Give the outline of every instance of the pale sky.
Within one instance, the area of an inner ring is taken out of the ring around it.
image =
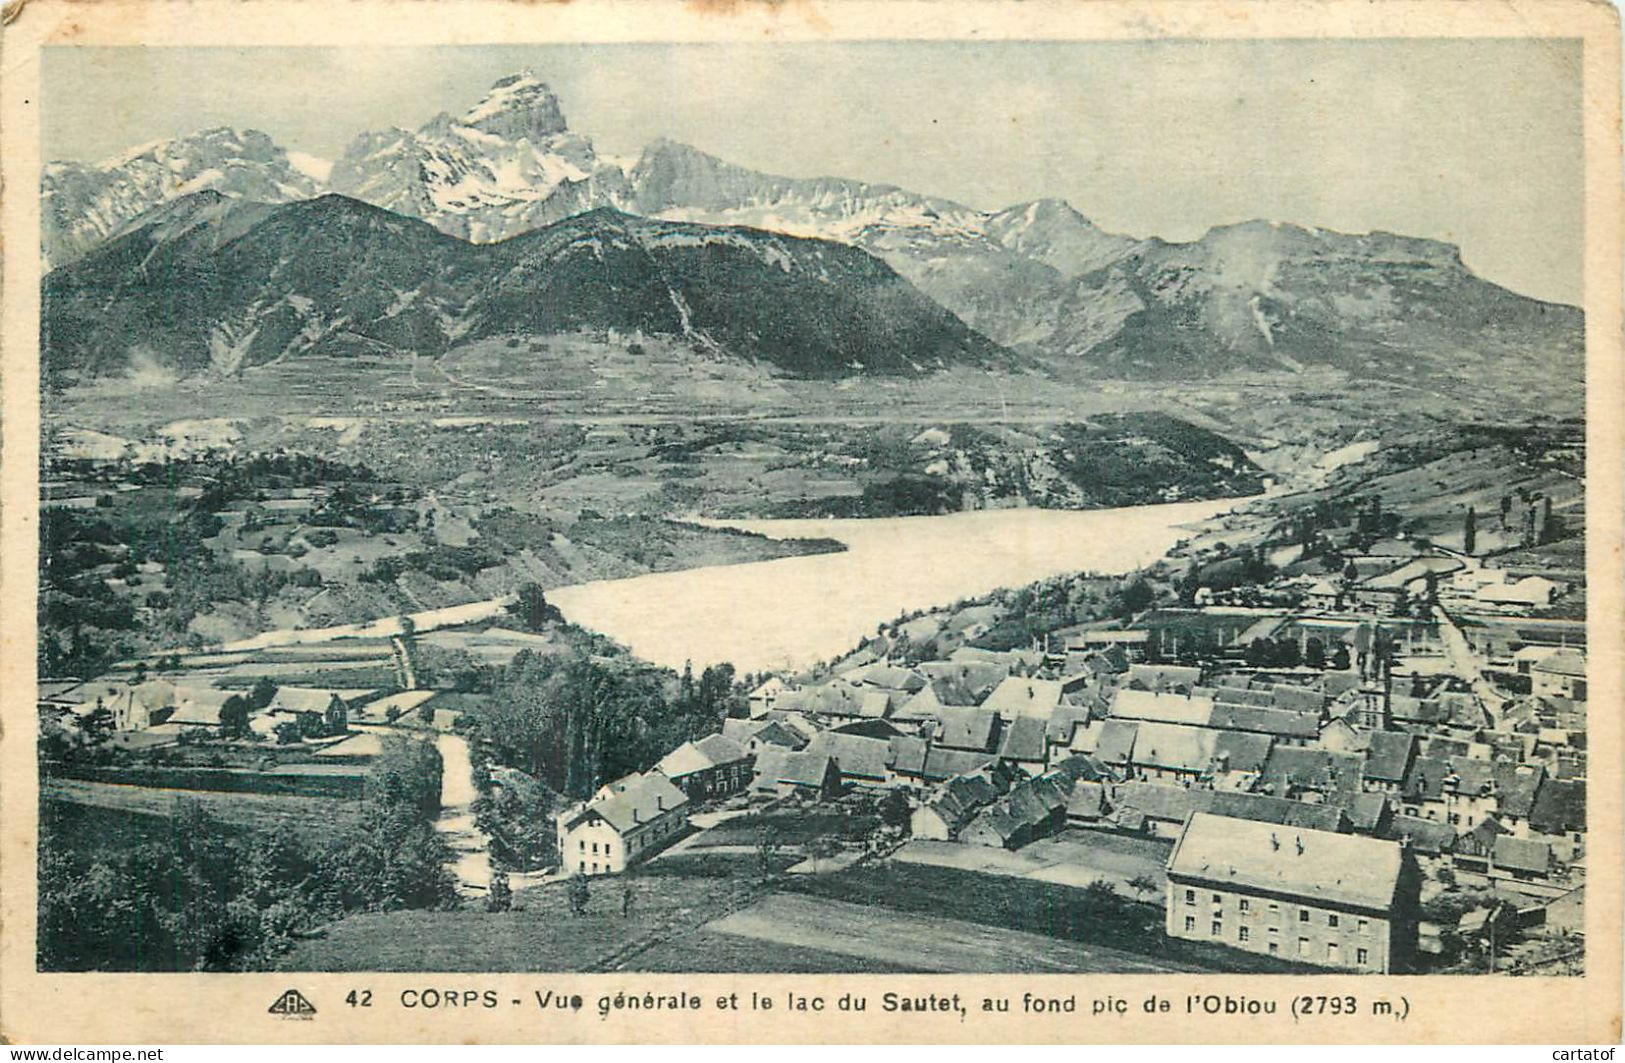
[[[1574,303],[1581,297],[1583,154],[1578,41],[1378,41],[987,43],[894,42],[751,45],[591,45],[375,49],[47,48],[43,114],[46,158],[94,161],[147,141],[220,125],[262,129],[286,148],[332,159],[358,131],[396,125],[415,128],[441,110],[461,113],[498,78],[528,67],[551,84],[573,129],[590,137],[601,153],[632,155],[653,138],[665,135],[749,168],[791,176],[840,176],[893,184],[989,210],[1041,197],[1064,198],[1108,231],[1191,240],[1213,225],[1260,218],[1355,232],[1379,229],[1454,242],[1479,274],[1529,295]]]

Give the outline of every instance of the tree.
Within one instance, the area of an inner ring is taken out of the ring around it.
[[[256,711],[262,710],[269,706],[274,699],[278,689],[277,685],[267,676],[262,676],[253,684],[248,696],[248,703],[251,708]]]
[[[276,724],[273,731],[277,743],[283,745],[290,745],[300,742],[302,738],[301,728],[295,720],[284,720]]]
[[[1120,617],[1128,617],[1138,613],[1149,607],[1155,599],[1154,588],[1142,577],[1137,577],[1122,588],[1118,596],[1118,602],[1114,614]]]
[[[250,715],[249,704],[242,696],[233,695],[225,701],[220,710],[219,717],[222,736],[228,738],[240,738],[249,734],[249,723]]]
[[[586,914],[590,898],[590,893],[586,876],[578,874],[570,877],[567,891],[569,904],[572,915],[579,917]]]
[[[775,863],[779,847],[775,833],[767,821],[763,820],[758,827],[756,847],[760,879],[765,882],[772,878],[775,870]]]
[[[94,710],[79,718],[79,729],[86,745],[93,747],[101,744],[108,740],[115,727],[115,720],[112,712],[105,707],[101,697],[97,697]]]
[[[907,798],[902,791],[893,789],[888,791],[878,804],[878,811],[882,825],[899,830],[907,830],[911,822],[911,809]]]
[[[382,735],[381,750],[365,778],[365,792],[370,801],[388,810],[401,809],[426,822],[433,819],[440,810],[443,765],[440,753],[432,743],[396,734]]]
[[[1319,638],[1309,638],[1306,642],[1304,653],[1304,663],[1311,668],[1320,669],[1324,668],[1326,664],[1325,646]]]
[[[485,906],[488,912],[505,912],[510,910],[512,905],[512,891],[507,873],[502,871],[496,871],[492,875]]]
[[[563,621],[563,615],[556,607],[547,602],[543,589],[539,584],[533,582],[524,584],[517,592],[515,602],[509,606],[509,611],[519,619],[526,629],[533,631],[542,631],[550,621]]]

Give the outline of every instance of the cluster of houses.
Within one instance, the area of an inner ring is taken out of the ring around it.
[[[96,725],[90,722],[99,717],[108,729],[110,742],[117,748],[144,750],[178,744],[192,737],[240,737],[281,742],[316,742],[327,748],[335,738],[347,741],[352,724],[384,724],[410,714],[442,731],[450,728],[457,713],[434,705],[441,692],[430,689],[333,688],[292,685],[274,686],[263,698],[253,689],[220,688],[194,679],[190,682],[167,679],[41,680],[36,694],[41,720],[70,733],[82,733]],[[323,748],[317,755],[346,756],[348,750]]]
[[[1274,609],[1216,605],[1150,610],[1127,626],[1059,632],[1042,647],[999,652],[962,645],[944,659],[912,663],[861,653],[818,678],[773,677],[750,694],[749,718],[727,719],[722,732],[676,749],[649,774],[686,803],[729,797],[829,799],[849,790],[903,790],[911,797],[913,837],[1013,850],[1062,831],[1127,835],[1168,841],[1167,933],[1325,967],[1381,971],[1402,968],[1418,945],[1418,899],[1450,889],[1478,887],[1545,901],[1582,889],[1585,858],[1585,656],[1580,625],[1446,607],[1440,579],[1457,575],[1446,563],[1394,558],[1366,598],[1341,587],[1334,601]],[[607,791],[561,820],[561,842],[576,870],[593,869],[592,835],[629,804],[624,793]],[[627,823],[638,832],[669,812],[669,805],[639,808]],[[1403,616],[1380,597],[1396,589],[1427,606]]]

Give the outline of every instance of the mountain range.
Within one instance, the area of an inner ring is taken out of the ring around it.
[[[879,287],[897,293],[892,271],[984,336],[1063,375],[1196,380],[1237,371],[1278,374],[1323,367],[1438,388],[1494,386],[1497,373],[1549,381],[1575,392],[1583,372],[1583,317],[1577,309],[1521,296],[1476,276],[1450,244],[1382,233],[1354,235],[1263,221],[1219,227],[1186,244],[1106,233],[1063,201],[1041,200],[990,213],[887,185],[837,178],[787,178],[758,173],[672,141],[658,139],[633,160],[605,157],[568,125],[557,97],[533,74],[502,78],[476,105],[458,116],[443,113],[416,130],[395,128],[356,135],[321,182],[322,163],[291,157],[260,133],[217,130],[143,149],[98,167],[55,163],[45,172],[47,262],[68,263],[117,237],[176,222],[164,205],[212,215],[195,239],[218,240],[274,204],[306,199],[325,189],[425,223],[457,240],[495,247],[576,216],[610,208],[616,231],[651,232],[625,216],[733,227],[717,246],[795,246],[793,236],[859,247],[891,267]],[[857,352],[833,340],[814,354],[777,360],[819,375],[844,365],[933,365],[937,354]],[[735,328],[710,320],[707,330],[741,337],[758,357],[769,347],[748,324]],[[434,343],[455,341],[457,329],[419,308]],[[997,361],[994,344],[959,338],[971,362]],[[942,351],[939,321],[918,350]],[[462,328],[472,302],[463,301],[450,317]],[[219,200],[190,202],[200,189],[218,192]],[[835,262],[836,251],[820,244],[819,255]]]
[[[421,221],[334,194],[282,205],[250,203],[205,190],[164,205],[96,251],[47,275],[43,295],[42,358],[46,376],[55,385],[140,367],[182,374],[220,373],[307,355],[441,355],[458,342],[582,332],[662,335],[683,339],[697,351],[767,364],[790,376],[827,377],[857,372],[908,374],[961,365],[1014,368],[1017,359],[924,296],[877,258],[849,245],[764,232],[642,218],[601,207],[494,244],[472,244]]]

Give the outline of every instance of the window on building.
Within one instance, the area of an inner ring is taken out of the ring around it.
[[[1299,937],[1297,951],[1299,956],[1307,958],[1310,954],[1310,939],[1306,937]]]
[[[1223,899],[1222,895],[1218,893],[1214,893],[1211,898],[1212,904],[1216,906],[1222,904]]]
[[[1279,955],[1279,946],[1278,942],[1271,940],[1273,941],[1268,942],[1268,954],[1273,955]]]
[[[1250,911],[1250,901],[1245,898],[1239,899],[1239,911],[1244,914],[1249,913]]]
[[[1273,938],[1278,937],[1279,933],[1279,927],[1275,926],[1269,926],[1267,929],[1267,933]]]
[[[1222,922],[1218,920],[1214,920],[1211,924],[1211,933],[1213,937],[1222,936],[1223,931],[1222,926]]]
[[[1340,924],[1340,920],[1338,914],[1328,914],[1327,921],[1327,925],[1332,928],[1337,928]]]
[[[1243,926],[1238,929],[1238,940],[1241,942],[1247,942],[1250,938],[1250,931],[1248,927]]]
[[[584,873],[586,870],[586,863],[584,860],[579,862],[578,866],[578,870]]]
[[[1195,905],[1196,901],[1196,895],[1195,891],[1191,889],[1187,889],[1184,894],[1186,905]]]
[[[1184,922],[1186,932],[1191,933],[1195,933],[1196,919],[1194,916],[1186,916]]]
[[[1340,956],[1339,944],[1336,942],[1330,942],[1327,946],[1327,957],[1329,962],[1334,963],[1339,962]]]
[[[596,841],[592,843],[592,853],[597,854],[599,849],[598,843]]]
[[[1310,921],[1310,912],[1307,908],[1299,910],[1299,922],[1306,923]]]
[[[1369,932],[1369,921],[1363,917],[1357,920],[1357,932],[1361,934],[1365,934]]]
[[[579,848],[581,852],[586,852],[586,843],[584,839],[579,842]]]
[[[1369,964],[1369,953],[1367,949],[1359,947],[1356,951],[1356,961],[1358,965],[1364,966]]]
[[[1272,902],[1269,905],[1269,913],[1273,916],[1278,915],[1280,911],[1280,907],[1278,903]]]

